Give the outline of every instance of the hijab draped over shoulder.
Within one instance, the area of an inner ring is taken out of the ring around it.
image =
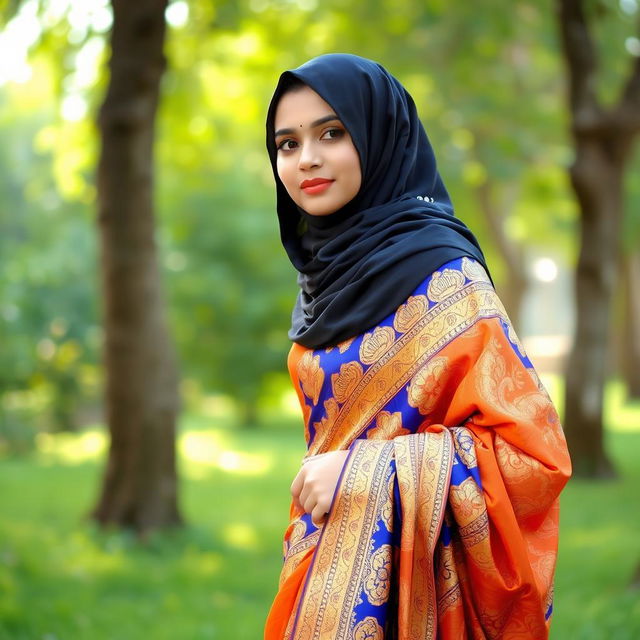
[[[434,154],[411,97],[398,80],[375,62],[351,54],[328,54],[316,58],[281,75],[268,110],[266,143],[277,186],[277,208],[282,242],[298,274],[299,293],[292,315],[290,339],[306,347],[315,349],[331,346],[365,331],[393,312],[428,275],[450,260],[463,256],[472,257],[486,268],[486,261],[475,237],[462,221],[455,217],[451,201],[438,171]],[[360,159],[362,185],[356,197],[341,209],[327,216],[313,216],[300,209],[289,196],[277,173],[277,152],[274,127],[275,114],[280,98],[296,80],[310,87],[332,107],[350,134]]]

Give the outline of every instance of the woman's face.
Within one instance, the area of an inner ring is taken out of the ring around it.
[[[275,115],[275,142],[277,149],[277,171],[279,177],[293,201],[306,212],[312,215],[322,216],[336,212],[354,198],[361,186],[361,173],[359,157],[349,134],[329,104],[307,85],[289,91],[280,98]]]

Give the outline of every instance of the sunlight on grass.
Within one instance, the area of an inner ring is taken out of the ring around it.
[[[290,499],[289,486],[299,458],[300,433],[288,428],[244,430],[233,423],[185,413],[179,435],[182,508],[187,525],[180,530],[156,534],[142,543],[130,532],[102,529],[84,519],[95,499],[107,440],[100,429],[74,434],[52,434],[39,440],[37,455],[3,459],[0,517],[0,638],[78,638],[136,640],[142,636],[162,640],[173,638],[260,638],[281,568],[281,552]],[[556,610],[551,636],[552,640],[634,640],[640,637],[640,599],[628,587],[632,570],[639,559],[640,521],[636,504],[640,434],[617,429],[607,435],[611,454],[622,472],[616,480],[601,482],[573,480],[562,495],[560,550],[556,583]],[[561,388],[556,377],[544,381],[552,395]],[[623,396],[613,394],[607,408],[624,405]],[[632,403],[627,405],[631,418],[640,415]],[[262,466],[263,476],[242,475],[256,472]],[[617,414],[608,424],[621,424]]]
[[[95,541],[84,531],[77,531],[72,533],[62,549],[58,548],[52,559],[61,566],[61,572],[80,580],[94,580],[100,574],[108,574],[122,571],[129,561],[122,548],[110,549],[108,546],[104,549],[97,546]]]
[[[189,432],[182,435],[179,439],[179,452],[187,464],[186,471],[196,477],[202,477],[203,471],[212,468],[217,468],[227,473],[242,475],[264,475],[272,469],[274,461],[271,455],[264,453],[252,453],[228,449],[223,436],[218,432],[210,431]]]
[[[239,523],[232,523],[224,527],[222,531],[222,536],[225,542],[231,547],[247,550],[252,550],[258,548],[258,537],[256,529],[245,523],[237,522]]]
[[[196,574],[202,576],[210,577],[219,573],[224,567],[224,561],[222,556],[218,553],[205,551],[191,548],[186,550],[182,555],[181,562],[181,569],[187,578],[191,577]]]
[[[70,433],[62,433],[58,434],[42,433],[38,434],[36,440],[36,448],[40,457],[48,464],[77,464],[98,459],[105,453],[107,442],[106,434],[99,430],[91,430],[80,434]]]
[[[625,386],[620,380],[613,380],[608,383],[604,410],[605,416],[605,422],[610,426],[611,430],[622,432],[636,432],[640,431],[640,401],[629,402],[626,397],[626,391]]]
[[[567,546],[585,549],[591,548],[598,549],[604,548],[608,544],[614,544],[624,536],[624,527],[600,527],[598,528],[573,530],[565,533]]]

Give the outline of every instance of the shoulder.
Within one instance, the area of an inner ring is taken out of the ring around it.
[[[491,281],[483,266],[473,258],[463,257],[449,261],[427,276],[418,288],[425,291],[431,303],[436,304],[440,303],[451,296],[471,287],[473,289],[481,288],[482,289],[493,288]]]
[[[422,316],[425,321],[444,313],[450,314],[464,311],[463,315],[472,315],[483,310],[494,315],[507,315],[497,295],[489,277],[484,268],[479,262],[466,256],[449,261],[427,276],[414,290],[404,303],[400,305],[388,319],[394,326],[398,324],[403,325],[405,317],[411,309],[411,316],[417,320],[417,315]]]

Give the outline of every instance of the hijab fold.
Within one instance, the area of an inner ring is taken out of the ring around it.
[[[282,242],[298,274],[299,294],[293,310],[289,338],[307,347],[315,349],[331,346],[366,331],[392,313],[428,275],[450,260],[463,256],[475,259],[488,271],[485,259],[475,237],[462,221],[454,217],[452,204],[437,169],[435,157],[411,97],[401,84],[378,63],[350,54],[328,54],[313,59],[294,70],[286,71],[281,75],[269,107],[267,118],[267,146],[276,182],[278,215]],[[360,159],[362,185],[356,197],[337,212],[324,216],[313,216],[301,210],[289,196],[277,173],[277,150],[275,142],[275,114],[279,100],[295,81],[302,82],[321,96],[333,109],[349,132]]]

